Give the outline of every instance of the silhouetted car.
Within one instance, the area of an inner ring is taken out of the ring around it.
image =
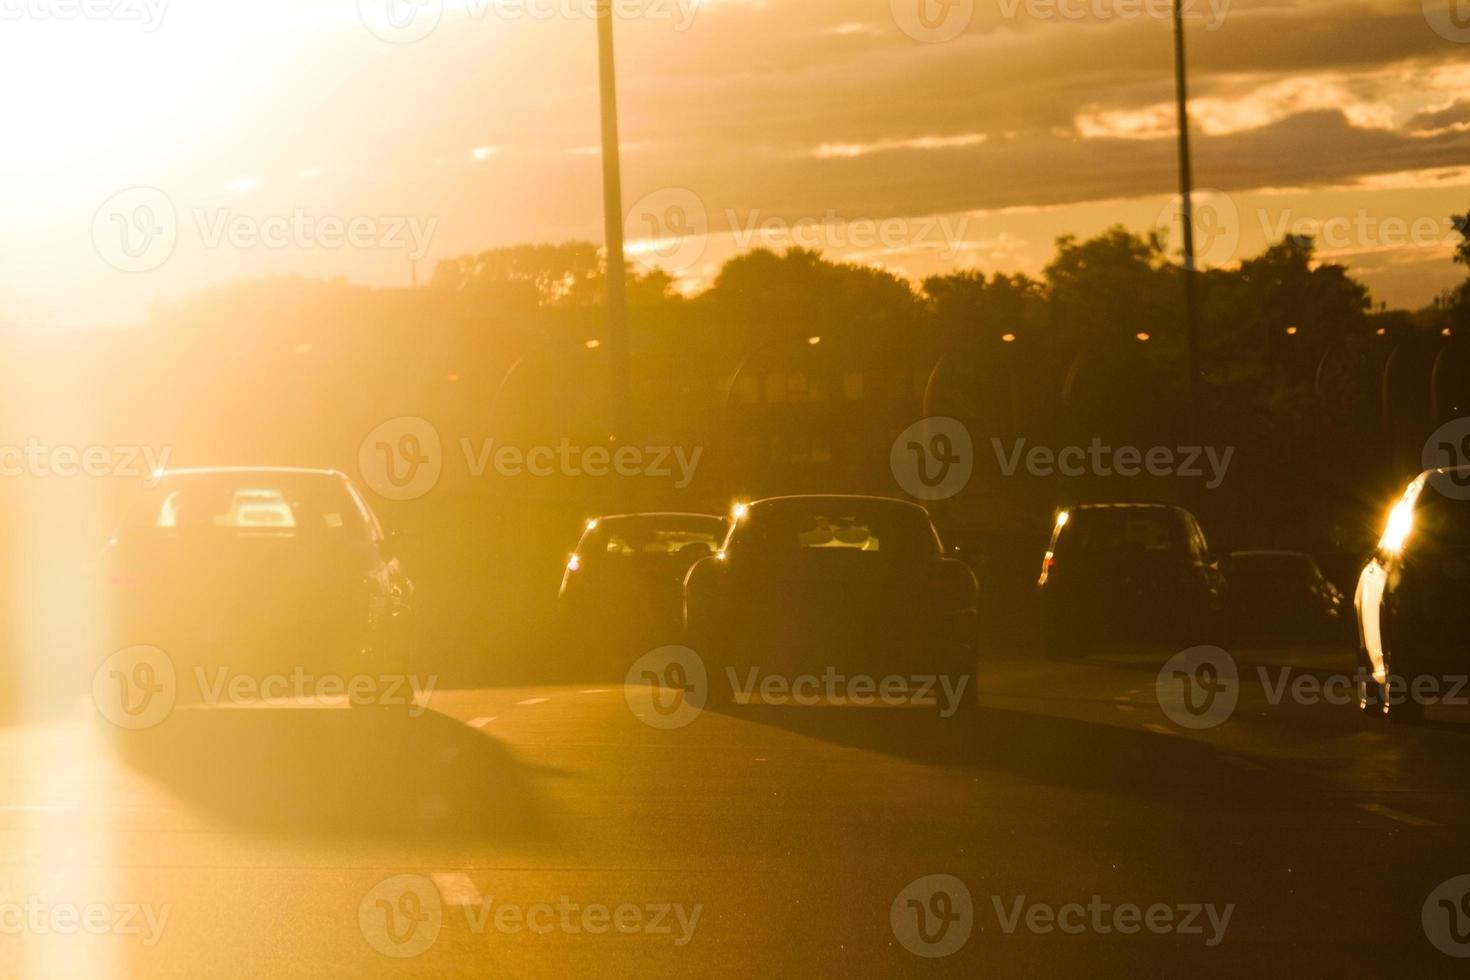
[[[406,675],[412,666],[407,622],[415,590],[369,504],[346,476],[336,471],[275,468],[221,468],[168,471],[107,544],[101,561],[113,608],[113,640],[116,645],[146,644],[164,649],[180,671],[226,669],[254,674],[296,670],[316,675]],[[180,679],[181,697],[195,686]]]
[[[737,507],[735,524],[721,552],[694,565],[685,582],[685,621],[690,645],[716,669],[725,666],[761,666],[771,670],[835,668],[873,674],[935,672],[969,677],[974,671],[978,636],[976,579],[967,566],[947,556],[925,509],[901,500],[862,496],[810,495],[773,498]]]
[[[717,552],[729,531],[729,519],[715,515],[676,513],[647,513],[599,517],[590,521],[564,569],[559,596],[574,642],[620,647],[678,639],[682,623],[682,586],[685,575],[694,563]]]
[[[1195,516],[1181,507],[1147,503],[1104,503],[1073,506],[1058,512],[1039,578],[1044,649],[1047,657],[1081,656],[1094,642],[1160,642],[1175,646],[1219,641],[1225,629],[1227,584]]]
[[[1232,637],[1265,640],[1302,640],[1320,642],[1338,641],[1344,638],[1344,624],[1350,622],[1342,592],[1325,577],[1314,559],[1305,553],[1279,550],[1257,550],[1231,553],[1221,563],[1229,588],[1229,606]]]
[[[1465,639],[1470,635],[1470,502],[1459,489],[1470,485],[1470,466],[1426,471],[1410,483],[1389,516],[1376,550],[1360,573],[1354,600],[1359,622],[1359,655],[1358,702],[1361,709],[1397,720],[1416,720],[1422,716],[1426,698],[1415,694],[1415,685],[1434,684],[1438,694],[1456,693],[1448,688],[1470,672],[1470,650]],[[1454,489],[1448,494],[1442,491],[1440,480]]]

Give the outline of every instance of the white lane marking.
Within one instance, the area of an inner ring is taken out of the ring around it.
[[[1412,826],[1423,827],[1439,827],[1440,823],[1375,803],[1357,803],[1358,808],[1371,813]]]
[[[525,706],[534,705],[548,701],[550,698],[541,697],[537,698],[530,698],[517,702],[518,705]]]
[[[1222,755],[1218,757],[1221,762],[1246,771],[1264,771],[1266,767],[1247,759],[1230,755]]]
[[[1143,727],[1149,731],[1162,735],[1173,735],[1175,734],[1169,727],[1156,723],[1146,723]]]
[[[611,689],[601,688],[596,689],[587,689],[579,692],[583,694],[598,694],[607,692]]]
[[[495,720],[494,716],[482,716],[474,719],[468,722],[468,726],[472,728],[481,728]]]
[[[1116,703],[1115,708],[1122,712],[1133,712],[1136,710],[1132,704]]]
[[[452,906],[476,906],[484,903],[481,894],[468,876],[459,872],[430,874],[431,880],[440,893],[445,904]]]

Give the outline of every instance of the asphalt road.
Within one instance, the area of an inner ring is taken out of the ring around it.
[[[1408,729],[1365,722],[1353,709],[1287,693],[1272,703],[1282,665],[1319,680],[1353,665],[1338,651],[1293,650],[1239,655],[1239,704],[1213,728],[1187,728],[1162,708],[1155,684],[1163,654],[1110,651],[1081,662],[1051,663],[1017,652],[982,663],[980,710],[942,718],[934,707],[710,705],[678,729],[648,709],[649,688],[612,683],[435,692],[420,717],[353,709],[329,699],[287,705],[178,708],[152,729],[119,730],[83,701],[59,719],[0,730],[0,968],[5,976],[369,977],[374,976],[971,976],[975,977],[1462,976],[1466,964],[1433,944],[1470,955],[1470,906],[1435,888],[1470,869],[1467,768],[1470,726],[1449,721]]]

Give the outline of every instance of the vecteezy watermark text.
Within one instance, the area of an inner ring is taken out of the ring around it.
[[[173,908],[171,904],[84,902],[51,901],[33,894],[20,901],[12,900],[0,901],[0,935],[12,936],[25,935],[54,935],[69,936],[77,934],[135,936],[142,937],[142,945],[150,948],[159,943]]]
[[[463,0],[455,5],[458,12],[471,21],[479,22],[491,17],[501,21],[522,20],[544,21],[596,19],[607,10],[615,20],[640,20],[672,23],[674,31],[685,32],[692,26],[700,0],[609,0],[604,7],[601,0]],[[357,0],[359,19],[366,29],[381,40],[396,44],[411,44],[425,39],[436,31],[445,15],[448,0]]]
[[[743,674],[734,667],[726,666],[724,674],[736,703],[751,704],[812,706],[822,704],[837,706],[938,706],[940,717],[951,718],[962,706],[970,677],[935,674],[891,675],[843,674],[835,666],[828,666],[819,674],[808,673],[792,676],[775,673],[762,673],[758,665],[745,668]]]
[[[444,882],[451,891],[447,904],[462,911],[466,929],[474,936],[482,936],[492,930],[503,935],[531,934],[600,935],[611,934],[667,937],[676,948],[688,945],[694,938],[704,907],[701,903],[577,901],[565,894],[550,900],[524,903],[498,900],[493,895],[481,896],[465,876],[457,875]],[[440,893],[438,874],[433,879],[417,874],[401,874],[378,882],[360,901],[358,916],[359,930],[369,945],[382,955],[400,959],[421,955],[435,943],[445,924],[446,896]]]
[[[1067,446],[1059,449],[1038,445],[1028,447],[1025,439],[1013,440],[1008,449],[1003,439],[992,438],[991,442],[1000,471],[1006,477],[1014,476],[1024,463],[1027,472],[1038,477],[1062,476],[1075,478],[1090,475],[1102,477],[1116,476],[1128,478],[1141,476],[1204,479],[1206,489],[1217,489],[1223,482],[1234,454],[1234,447],[1227,447],[1222,451],[1212,446],[1156,446],[1145,448],[1130,446],[1111,447],[1095,436],[1086,446]]]
[[[995,0],[1003,18],[1015,19],[1023,13],[1027,19],[1037,20],[1097,21],[1170,20],[1174,17],[1175,0]],[[1184,0],[1179,11],[1187,20],[1203,20],[1205,31],[1216,31],[1224,24],[1232,0]]]
[[[146,644],[121,649],[107,658],[92,675],[92,698],[101,716],[118,727],[133,730],[153,727],[164,721],[181,701],[189,704],[282,706],[313,699],[344,700],[351,704],[404,709],[409,717],[417,718],[427,711],[438,677],[388,672],[344,674],[312,670],[300,665],[280,671],[252,671],[226,665],[207,667],[197,664],[181,675],[172,659],[163,649]]]
[[[118,270],[131,273],[151,272],[163,266],[174,254],[182,231],[190,227],[203,248],[330,250],[386,250],[402,252],[412,262],[423,258],[430,250],[439,219],[414,215],[374,214],[335,214],[298,207],[282,212],[253,213],[226,207],[195,207],[189,211],[190,222],[182,222],[172,198],[157,188],[141,186],[119,191],[102,204],[94,215],[91,232],[94,245],[102,259]]]
[[[460,437],[459,446],[467,475],[473,479],[496,478],[629,478],[670,481],[675,489],[684,490],[692,483],[703,454],[703,447],[656,445],[582,445],[564,437],[554,444],[521,445],[499,442],[493,438]],[[445,449],[435,425],[420,417],[404,416],[380,424],[365,437],[359,447],[359,472],[367,485],[385,499],[410,500],[424,496],[436,486],[444,471]]]
[[[1007,936],[1023,931],[1039,935],[1058,933],[1069,935],[1128,936],[1144,933],[1200,938],[1210,949],[1223,943],[1236,906],[1232,903],[1221,906],[1214,903],[1114,902],[1094,893],[1087,901],[1056,904],[1034,901],[1025,895],[1004,896],[993,893],[988,900],[1000,930]],[[890,923],[895,937],[909,951],[926,959],[949,956],[964,946],[974,927],[977,910],[966,882],[952,874],[932,874],[913,880],[900,891],[890,906]]]
[[[73,22],[80,21],[138,24],[144,32],[153,32],[162,24],[170,0],[0,0],[0,22],[39,21]]]
[[[145,487],[153,489],[167,465],[173,448],[132,445],[50,445],[32,437],[21,444],[0,445],[0,478],[32,477],[69,479],[78,477],[140,479]]]
[[[1204,946],[1213,948],[1223,941],[1235,908],[1233,903],[1218,908],[1214,903],[1153,903],[1146,905],[1125,902],[1114,904],[1094,894],[1085,904],[1074,902],[1058,905],[1029,901],[1025,894],[1006,899],[993,894],[991,903],[1001,930],[1009,936],[1021,929],[1037,934],[1061,933],[1071,935],[1088,933],[1130,935],[1147,932],[1154,935],[1203,936]]]

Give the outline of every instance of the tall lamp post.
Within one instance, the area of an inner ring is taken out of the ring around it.
[[[1192,179],[1183,13],[1183,0],[1173,0],[1176,99],[1177,103],[1179,174],[1183,236],[1183,262],[1185,297],[1185,327],[1188,412],[1187,416],[1191,440],[1198,443],[1200,435],[1200,374],[1198,350],[1199,338],[1197,278],[1193,218]]]
[[[603,181],[607,278],[608,323],[608,359],[611,376],[612,432],[614,441],[620,444],[628,440],[631,408],[630,350],[626,289],[626,269],[614,49],[612,0],[597,0],[596,15],[598,29]]]

